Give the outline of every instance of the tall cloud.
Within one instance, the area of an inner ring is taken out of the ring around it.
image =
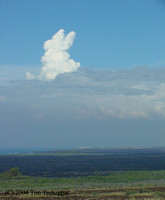
[[[67,72],[73,72],[77,70],[80,66],[80,64],[78,61],[77,63],[72,59],[70,59],[70,55],[66,51],[72,46],[76,33],[72,31],[65,36],[64,31],[65,30],[61,29],[51,38],[53,39],[47,40],[44,44],[44,48],[45,52],[43,56],[41,58],[42,66],[41,70],[40,75],[36,76],[36,77],[27,71],[26,76],[28,80],[33,79],[45,80],[49,81],[50,80],[54,80],[58,74],[64,73]]]

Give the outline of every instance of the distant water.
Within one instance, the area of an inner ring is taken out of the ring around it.
[[[9,154],[22,153],[29,153],[39,151],[48,151],[53,149],[47,148],[0,148],[0,154],[7,154],[5,155]]]

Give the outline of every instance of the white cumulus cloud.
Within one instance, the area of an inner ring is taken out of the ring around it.
[[[50,80],[54,80],[58,74],[64,73],[67,72],[73,72],[77,70],[80,66],[80,64],[78,61],[77,63],[72,59],[70,59],[70,56],[68,52],[65,52],[72,46],[76,33],[72,31],[65,36],[64,31],[65,30],[61,29],[51,38],[53,39],[47,40],[44,44],[44,48],[45,52],[43,56],[41,58],[42,66],[41,71],[39,75],[35,77],[35,76],[28,72],[26,74],[27,79],[34,79],[45,80],[49,81]]]

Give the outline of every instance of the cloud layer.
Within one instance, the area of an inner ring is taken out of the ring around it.
[[[105,70],[94,70],[82,68],[73,73],[67,73],[59,75],[54,81],[48,82],[38,81],[40,80],[17,82],[11,83],[1,88],[1,95],[5,97],[7,103],[14,102],[28,106],[33,107],[38,116],[43,115],[46,119],[49,115],[53,118],[58,118],[65,119],[70,118],[83,119],[104,118],[133,119],[144,119],[165,118],[165,68],[150,68],[145,66],[141,66],[127,70],[121,70],[117,71]]]
[[[73,72],[77,70],[80,66],[80,63],[76,62],[72,59],[70,59],[70,55],[66,52],[72,45],[76,34],[72,31],[65,36],[64,31],[65,30],[61,29],[51,38],[53,39],[47,40],[44,44],[44,48],[45,52],[43,56],[41,58],[42,66],[41,70],[40,75],[36,76],[36,77],[29,72],[26,73],[26,78],[29,80],[36,79],[49,81],[55,79],[57,75],[62,73],[69,72]]]

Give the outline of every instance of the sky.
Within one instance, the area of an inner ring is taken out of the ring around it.
[[[68,1],[60,0],[14,0],[0,0],[0,148],[49,148],[53,149],[102,146],[109,147],[129,147],[164,146],[165,136],[165,20],[165,0],[159,0],[72,0]]]

